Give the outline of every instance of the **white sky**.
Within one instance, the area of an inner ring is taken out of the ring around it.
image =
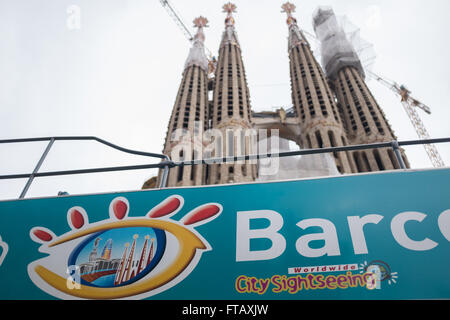
[[[124,147],[156,153],[162,152],[167,126],[190,45],[158,0],[0,0],[0,139],[72,135],[94,135]],[[450,70],[448,36],[450,28],[450,2],[446,0],[378,0],[295,1],[299,26],[312,34],[312,14],[318,5],[331,5],[338,16],[344,14],[360,28],[362,37],[374,45],[377,55],[374,72],[406,85],[415,97],[431,107],[433,115],[419,112],[431,136],[437,138],[450,137],[450,84],[447,74]],[[237,0],[236,27],[241,45],[254,110],[269,110],[276,106],[291,106],[286,17],[280,7],[284,0]],[[35,179],[27,197],[54,196],[61,190],[76,194],[140,189],[144,181],[155,174],[155,169],[128,172]],[[141,157],[122,154],[94,142],[56,142],[41,171],[150,163],[156,161]],[[202,15],[208,17],[210,27],[205,30],[207,47],[216,55],[224,25],[223,1],[209,0],[170,0],[190,28],[195,17]],[[0,174],[31,173],[47,143],[0,145]],[[417,136],[396,94],[372,80],[369,85],[400,140],[414,140]],[[26,180],[0,180],[0,199],[18,198]],[[405,148],[413,168],[432,167],[422,146]],[[68,9],[72,4],[81,8],[81,28],[72,30],[67,27]],[[450,165],[450,144],[437,146],[445,163]]]

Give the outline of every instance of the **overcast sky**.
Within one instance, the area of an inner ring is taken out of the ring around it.
[[[0,139],[72,135],[94,135],[124,147],[158,153],[162,152],[166,131],[190,45],[158,0],[0,0]],[[294,1],[299,26],[312,34],[312,13],[320,5],[332,6],[337,15],[345,15],[360,28],[362,37],[373,44],[377,55],[373,72],[406,85],[415,97],[431,107],[433,115],[419,112],[431,136],[437,138],[450,137],[450,83],[447,76],[450,69],[448,35],[450,28],[450,2],[446,0],[379,0]],[[241,45],[250,91],[252,108],[258,111],[291,105],[286,17],[279,8],[284,1],[272,0],[237,0],[236,27]],[[156,174],[155,169],[128,172],[35,179],[27,197],[53,196],[62,190],[75,194],[140,189],[145,180]],[[41,171],[150,163],[155,161],[142,157],[125,155],[93,142],[56,142]],[[207,47],[216,55],[224,25],[223,1],[209,0],[170,0],[192,31],[192,20],[199,15],[207,16],[210,27],[205,30]],[[0,174],[31,173],[47,143],[0,145]],[[399,140],[414,140],[417,136],[397,96],[375,81],[369,81],[369,86],[386,114]],[[17,198],[26,180],[4,181],[0,182],[0,199]],[[405,149],[413,168],[432,167],[422,146]],[[437,146],[445,163],[450,165],[450,144]],[[80,9],[80,27],[74,25],[74,13]]]

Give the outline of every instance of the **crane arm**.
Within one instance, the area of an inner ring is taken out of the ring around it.
[[[397,84],[396,82],[388,80],[377,75],[371,71],[368,71],[368,75],[396,93],[402,98],[402,102],[407,101],[411,106],[416,107],[421,109],[428,114],[431,114],[431,110],[429,107],[418,100],[410,96],[410,91],[403,86]]]
[[[410,96],[410,91],[403,86],[397,84],[396,82],[387,80],[369,71],[369,76],[376,80],[396,93],[401,97],[402,104],[419,138],[425,140],[431,138],[423,123],[417,111],[417,108],[423,109],[426,113],[431,114],[431,111],[428,106],[425,105],[419,101]],[[438,151],[434,145],[423,145],[434,167],[444,167],[445,165]]]
[[[193,40],[193,36],[174,9],[167,0],[160,0],[161,5],[165,8],[168,13],[172,18],[188,40],[191,41]]]
[[[182,32],[189,41],[192,41],[194,38],[192,34],[187,27],[175,10],[173,6],[170,4],[168,0],[160,0],[161,5],[165,8],[168,13],[172,18]],[[210,50],[206,47],[205,48],[206,52],[210,62],[212,59],[212,54]]]

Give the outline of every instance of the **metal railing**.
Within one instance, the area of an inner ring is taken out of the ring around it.
[[[23,199],[28,191],[35,177],[44,177],[109,172],[135,170],[157,168],[163,170],[160,183],[159,188],[165,188],[167,184],[167,180],[170,169],[177,166],[229,163],[231,162],[249,160],[258,160],[276,157],[285,157],[340,152],[372,149],[387,148],[392,148],[401,169],[407,169],[400,152],[400,148],[406,146],[446,143],[450,143],[450,138],[403,141],[395,141],[381,143],[314,149],[275,153],[271,153],[252,155],[192,160],[176,162],[171,160],[167,155],[138,151],[121,147],[107,141],[94,136],[62,136],[58,137],[49,137],[16,139],[0,140],[0,144],[14,143],[37,142],[48,141],[49,143],[41,156],[32,173],[20,174],[0,175],[0,180],[17,179],[28,178],[27,182],[18,199]],[[55,141],[95,141],[125,153],[161,159],[159,163],[140,165],[136,165],[83,169],[59,171],[39,172],[39,170],[51,149]]]
[[[16,139],[0,140],[0,144],[35,142],[49,141],[47,146],[32,173],[24,174],[0,175],[0,180],[9,179],[16,179],[29,178],[18,199],[23,199],[28,191],[35,177],[44,177],[68,175],[108,172],[156,168],[160,168],[165,164],[165,161],[171,161],[166,155],[139,151],[125,148],[116,145],[112,143],[94,136],[62,136],[58,137],[50,137],[32,138]],[[111,167],[107,167],[87,169],[72,170],[45,172],[38,172],[52,147],[55,141],[95,141],[122,152],[130,154],[150,157],[155,158],[163,159],[166,160],[157,164],[142,165]],[[167,178],[168,172],[168,167],[164,169],[164,177]],[[167,181],[162,181],[164,186]]]

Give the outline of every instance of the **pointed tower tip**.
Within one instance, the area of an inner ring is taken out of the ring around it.
[[[281,12],[284,12],[288,14],[289,15],[293,13],[294,11],[295,13],[296,6],[293,4],[289,2],[284,3],[281,7],[284,10]]]
[[[209,22],[207,18],[202,16],[198,16],[200,17],[195,18],[193,22],[194,23],[194,27],[200,28],[209,27],[208,25],[208,21]]]
[[[283,12],[287,14],[287,23],[289,30],[289,37],[288,46],[289,50],[299,44],[305,44],[309,46],[309,45],[305,37],[301,31],[297,23],[297,19],[293,17],[292,13],[295,12],[296,6],[289,2],[285,2],[281,7]]]
[[[230,43],[234,45],[238,45],[239,47],[239,44],[235,30],[235,21],[233,16],[233,12],[236,12],[236,5],[230,2],[229,2],[223,5],[223,12],[227,12],[227,16],[225,20],[225,31],[223,35],[220,47],[221,49],[225,44]]]
[[[227,16],[225,20],[225,25],[228,26],[234,26],[235,22],[235,21],[232,14],[237,11],[236,10],[237,6],[234,4],[230,2],[227,2],[223,7],[223,12],[227,12]]]
[[[232,14],[233,12],[237,12],[236,11],[237,6],[234,4],[230,2],[229,2],[225,4],[224,4],[223,8],[223,12],[227,12],[228,14]]]
[[[193,65],[199,66],[206,71],[208,70],[208,60],[205,54],[205,49],[204,44],[205,40],[205,36],[203,32],[203,28],[208,27],[208,21],[207,17],[199,16],[193,20],[194,26],[198,29],[193,39],[193,45],[190,51],[187,59],[185,65],[185,69]]]
[[[209,22],[207,18],[202,16],[199,16],[193,20],[194,26],[194,27],[198,28],[197,32],[194,37],[194,40],[201,40],[203,43],[205,40],[205,36],[203,32],[203,28],[208,27],[208,22]]]
[[[286,13],[288,17],[287,20],[287,24],[290,26],[296,24],[297,24],[297,20],[292,16],[292,13],[295,12],[296,6],[293,4],[289,2],[285,2],[281,7],[283,9],[282,12]]]

